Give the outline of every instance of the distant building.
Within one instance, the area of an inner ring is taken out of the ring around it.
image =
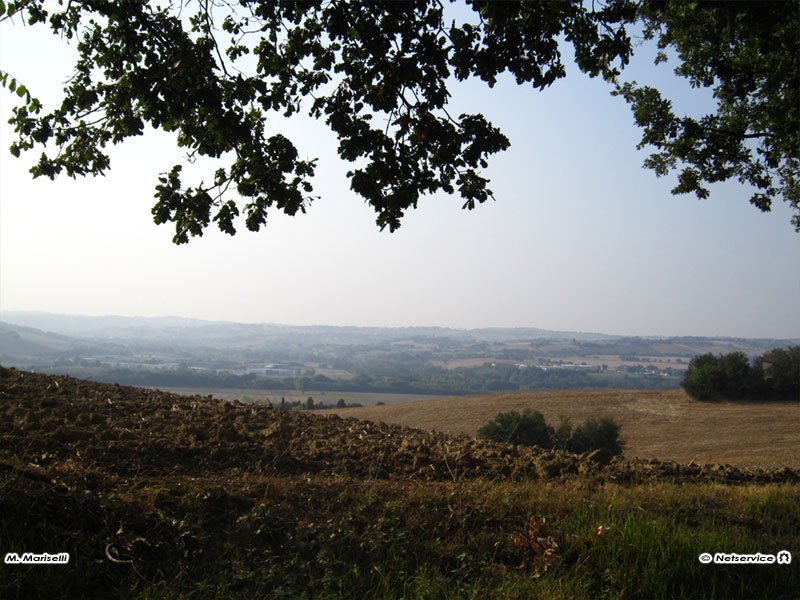
[[[274,364],[269,365],[265,365],[263,372],[264,376],[275,377],[293,377],[297,371],[292,366],[286,365]]]

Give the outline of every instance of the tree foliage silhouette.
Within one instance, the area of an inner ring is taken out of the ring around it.
[[[352,165],[347,173],[352,190],[375,209],[379,228],[397,229],[406,210],[416,207],[422,195],[442,191],[459,196],[468,210],[494,196],[483,173],[490,156],[509,147],[509,139],[481,114],[451,115],[448,108],[450,82],[478,77],[492,87],[503,72],[540,91],[566,75],[558,40],[572,45],[578,67],[592,77],[603,77],[632,106],[635,121],[645,131],[640,146],[656,150],[644,163],[660,176],[680,167],[678,192],[708,196],[708,184],[735,178],[756,188],[751,202],[765,212],[779,196],[798,209],[798,88],[798,1],[689,3],[612,0],[605,2],[466,2],[472,18],[448,22],[442,1],[390,2],[211,0],[162,5],[145,0],[74,0],[54,6],[41,0],[0,1],[0,18],[51,28],[54,33],[76,43],[79,56],[60,106],[49,112],[15,77],[0,71],[0,82],[22,99],[10,119],[19,138],[10,147],[14,155],[40,147],[43,152],[31,171],[35,177],[99,175],[110,169],[107,147],[143,133],[148,126],[177,134],[177,143],[192,157],[207,156],[220,162],[210,181],[185,185],[180,164],[167,168],[156,185],[154,221],[175,225],[175,244],[201,234],[213,220],[222,231],[234,235],[237,217],[253,232],[265,225],[270,209],[293,215],[305,211],[314,197],[312,182],[317,159],[301,157],[295,143],[282,133],[270,133],[270,117],[304,112],[325,122],[338,138],[338,155]],[[663,49],[678,53],[677,73],[697,86],[712,87],[719,104],[716,113],[699,119],[677,116],[658,90],[618,80],[634,49],[631,32],[639,27]],[[800,231],[800,214],[792,220]]]

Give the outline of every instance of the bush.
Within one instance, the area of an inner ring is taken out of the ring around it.
[[[558,427],[555,432],[554,441],[554,447],[558,449],[565,450],[567,449],[572,433],[572,425],[570,419],[560,414],[560,422]]]
[[[692,397],[699,400],[711,400],[715,398],[722,388],[723,373],[717,357],[709,353],[692,358],[680,386]]]
[[[521,415],[515,411],[500,413],[488,423],[478,430],[478,437],[482,439],[488,439],[499,442],[530,446],[538,446],[544,448],[552,448],[554,432],[552,427],[546,424],[543,416],[540,412],[529,409],[525,409]]]
[[[478,430],[478,437],[504,443],[541,447],[547,449],[555,448],[580,453],[601,449],[607,450],[611,455],[621,455],[624,442],[619,436],[620,426],[610,418],[590,419],[573,429],[569,419],[562,416],[557,430],[546,424],[543,416],[540,412],[527,409],[521,414],[513,411],[496,415],[491,421]]]
[[[755,361],[754,368],[760,368],[766,388],[774,395],[796,399],[800,396],[800,345],[788,349],[776,348],[766,353]]]
[[[721,371],[721,394],[726,397],[733,398],[742,398],[748,396],[752,390],[750,363],[747,355],[743,352],[733,352],[728,354],[721,356],[719,363]]]
[[[581,453],[603,448],[612,455],[618,455],[622,454],[623,441],[619,439],[620,426],[610,418],[595,419],[591,418],[575,429],[567,442],[567,449],[572,452]]]

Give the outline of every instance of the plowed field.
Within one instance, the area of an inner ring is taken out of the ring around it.
[[[673,481],[800,481],[800,471],[788,469],[741,468],[700,463],[682,464],[635,458],[615,458],[607,466],[570,453],[504,445],[420,429],[329,414],[321,415],[217,400],[198,396],[189,397],[151,390],[90,382],[63,376],[51,376],[4,369],[0,373],[0,460],[40,471],[68,463],[107,477],[182,475],[238,470],[261,474],[290,474],[307,473],[361,477],[451,480],[462,478],[518,478],[591,477],[623,482],[653,479]],[[454,415],[467,413],[468,404],[454,411],[449,399],[421,406],[442,407]]]

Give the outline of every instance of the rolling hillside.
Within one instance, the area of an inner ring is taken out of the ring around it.
[[[784,565],[702,565],[697,556],[707,552],[772,553],[800,548],[800,470],[690,464],[616,457],[608,464],[591,456],[516,447],[395,425],[232,402],[0,368],[0,554],[13,558],[0,566],[0,598],[228,599],[369,598],[380,600],[462,598],[538,598],[560,600],[607,598],[796,598],[800,572]],[[437,401],[421,403],[443,418],[487,399],[461,399],[462,405],[449,407]],[[63,556],[61,564],[15,564],[13,556]]]
[[[557,426],[561,415],[569,417],[574,425],[592,417],[610,417],[622,426],[621,435],[626,441],[625,455],[641,458],[701,463],[723,463],[751,467],[755,466],[800,468],[800,404],[781,402],[754,404],[725,402],[705,403],[694,401],[681,390],[566,390],[559,391],[525,392],[435,399],[410,403],[335,410],[340,415],[456,434],[476,435],[478,429],[498,413],[529,408],[542,412],[549,424]]]

